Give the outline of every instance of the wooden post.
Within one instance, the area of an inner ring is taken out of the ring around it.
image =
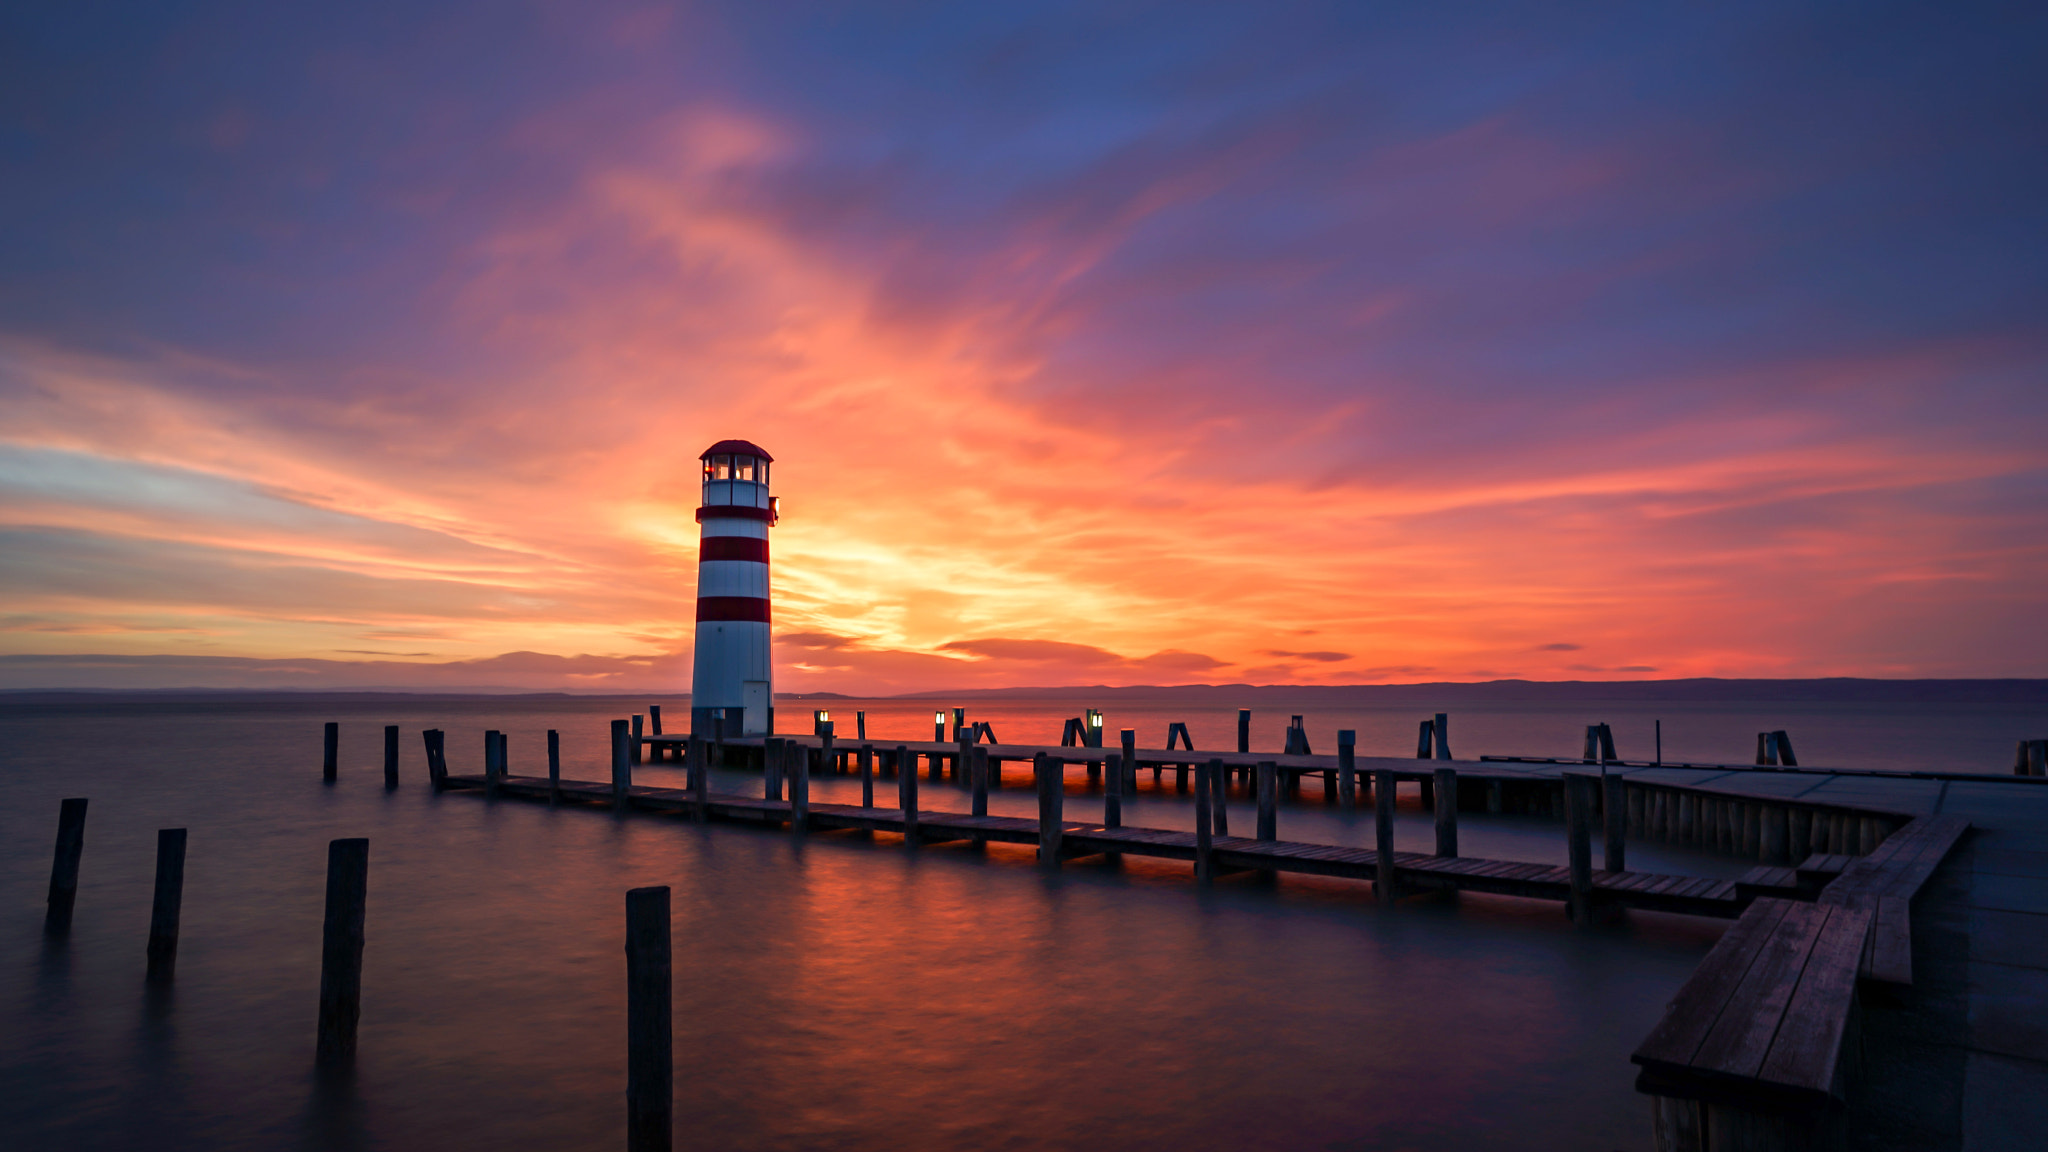
[[[1138,760],[1136,752],[1136,733],[1134,729],[1124,729],[1119,731],[1122,750],[1123,778],[1124,783],[1121,791],[1124,796],[1135,797],[1137,789],[1138,775]]]
[[[323,782],[332,783],[338,779],[338,722],[326,722],[324,727],[323,746]]]
[[[46,930],[60,934],[69,930],[74,910],[84,841],[84,833],[88,802],[87,798],[69,798],[61,801],[59,826],[55,845],[51,878],[47,897]]]
[[[1272,761],[1261,761],[1256,766],[1256,839],[1264,841],[1277,841],[1277,764]]]
[[[1227,800],[1230,778],[1229,769],[1220,767],[1213,775],[1210,794],[1211,824],[1214,837],[1230,836],[1228,820],[1228,805]]]
[[[1111,754],[1105,761],[1107,772],[1104,790],[1104,826],[1108,828],[1119,828],[1122,824],[1122,813],[1121,809],[1124,762],[1121,754]]]
[[[427,762],[430,785],[435,792],[442,790],[445,780],[445,766],[438,760],[437,747],[443,734],[440,730],[423,730],[423,742]]]
[[[549,729],[547,733],[547,752],[550,793],[549,793],[550,804],[558,803],[560,798],[560,747],[558,730]]]
[[[1570,885],[1570,915],[1577,922],[1584,924],[1591,922],[1592,871],[1590,843],[1592,808],[1591,779],[1579,774],[1567,774],[1564,778]]]
[[[399,728],[395,725],[387,725],[384,730],[384,783],[387,790],[398,788],[399,782]]]
[[[1617,773],[1608,773],[1601,776],[1603,813],[1604,867],[1607,872],[1619,873],[1626,870],[1626,849],[1628,805],[1625,793],[1625,777]]]
[[[1198,884],[1207,886],[1214,879],[1211,797],[1224,775],[1224,765],[1220,759],[1212,759],[1207,764],[1197,765],[1195,774],[1196,798],[1196,850],[1195,871]]]
[[[151,920],[146,952],[147,964],[146,981],[165,984],[173,979],[179,935],[187,830],[183,828],[159,829],[158,836],[155,881]]]
[[[650,734],[654,736],[663,736],[663,730],[661,716],[661,709],[659,705],[650,705],[648,710]]]
[[[1429,759],[1433,757],[1434,734],[1434,725],[1432,720],[1424,720],[1420,722],[1416,758],[1421,759]]]
[[[867,737],[865,726],[865,710],[858,710],[856,713],[856,739],[865,742]]]
[[[790,777],[790,795],[791,831],[800,833],[807,830],[809,809],[810,749],[796,740],[789,740],[785,746],[785,755],[792,770]],[[830,747],[829,731],[826,737],[826,752]]]
[[[1038,858],[1041,866],[1050,869],[1058,869],[1063,829],[1064,761],[1056,761],[1042,752],[1034,756],[1034,771],[1039,801],[1039,843]]]
[[[631,777],[631,768],[627,748],[629,737],[628,720],[613,720],[611,724],[612,790],[615,811],[623,812],[627,806]]]
[[[1768,766],[1776,764],[1775,751],[1770,733],[1760,731],[1757,735],[1757,746],[1755,760],[1756,766]]]
[[[2048,739],[2037,739],[2029,742],[2029,775],[2037,777],[2048,776]]]
[[[957,786],[970,786],[970,755],[969,750],[973,745],[972,730],[963,724],[955,727],[954,778]]]
[[[1453,759],[1448,742],[1448,717],[1446,713],[1435,714],[1433,728],[1435,748],[1435,758],[1441,760],[1449,760]]]
[[[630,725],[631,731],[629,749],[629,764],[637,766],[642,762],[643,718],[642,714],[633,714],[630,718]]]
[[[899,793],[899,805],[902,815],[906,845],[915,845],[917,841],[917,789],[918,785],[914,753],[910,752],[906,745],[898,745],[895,752]]]
[[[828,775],[836,775],[839,751],[836,745],[835,722],[827,720],[821,725],[818,767],[820,771]]]
[[[1798,762],[1793,752],[1787,731],[1783,730],[1775,730],[1770,734],[1774,745],[1778,763],[1783,766],[1792,767],[1798,766]]]
[[[1436,768],[1433,773],[1435,807],[1436,857],[1458,857],[1458,852],[1456,771],[1451,768]]]
[[[1346,812],[1355,811],[1356,801],[1355,730],[1339,730],[1338,735],[1338,791],[1340,807]]]
[[[862,796],[861,807],[872,809],[874,797],[874,750],[871,744],[863,742],[859,747],[857,757],[858,774],[861,782]],[[859,725],[864,728],[864,713]]]
[[[1251,711],[1247,709],[1240,709],[1238,714],[1237,735],[1237,753],[1242,754],[1249,754]]]
[[[1609,762],[1618,761],[1619,759],[1610,725],[1603,722],[1597,726],[1598,730],[1598,755],[1601,760]]]
[[[500,733],[496,730],[489,730],[484,733],[484,773],[487,797],[495,798],[499,795],[500,775],[499,765]]]
[[[763,799],[771,801],[781,800],[783,796],[780,775],[783,769],[783,737],[765,737],[762,744],[763,790]]]
[[[986,746],[976,745],[970,751],[970,772],[972,792],[971,814],[975,816],[986,816],[990,760]]]
[[[1389,769],[1377,769],[1374,774],[1375,830],[1377,855],[1374,888],[1380,903],[1391,903],[1398,898],[1394,856],[1394,821],[1397,783],[1394,773]]]
[[[670,888],[660,886],[631,889],[626,895],[626,928],[628,1043],[627,1112],[628,1152],[667,1152],[671,1148],[673,1093],[672,981]]]
[[[345,1071],[353,1062],[356,1054],[367,883],[368,839],[357,838],[332,840],[329,846],[316,1052],[316,1065],[324,1071]]]

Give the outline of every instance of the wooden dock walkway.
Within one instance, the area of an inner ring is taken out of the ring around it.
[[[1429,891],[1470,891],[1565,902],[1572,896],[1570,868],[1531,863],[1398,852],[1393,854],[1393,883],[1404,895]],[[904,835],[925,844],[978,840],[1036,846],[1045,838],[1039,820],[919,809],[909,822],[901,809],[817,803],[806,805],[808,830],[860,830]],[[1379,882],[1377,850],[1216,834],[1211,839],[1212,864],[1217,870],[1307,874]],[[1611,906],[1731,918],[1738,916],[1751,898],[1738,892],[1736,881],[1650,873],[1594,871],[1591,879],[1596,901]],[[1198,833],[1062,820],[1058,839],[1061,860],[1115,854],[1194,862],[1200,849]],[[712,793],[703,800],[708,819],[786,826],[796,819],[792,801]],[[563,800],[613,805],[616,796],[610,783],[562,780],[558,791],[548,778],[507,776],[496,784],[501,795],[542,800],[558,795]],[[695,814],[699,804],[690,789],[630,785],[626,791],[629,809]],[[485,791],[490,783],[481,775],[449,775],[444,788]]]

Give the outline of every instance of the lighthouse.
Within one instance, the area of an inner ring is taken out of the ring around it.
[[[773,733],[773,710],[770,623],[768,529],[778,521],[777,501],[770,493],[769,473],[772,456],[746,440],[721,440],[702,453],[703,475],[702,500],[695,516],[701,526],[691,720],[692,733],[712,735],[714,710],[723,710],[722,732],[727,735]]]

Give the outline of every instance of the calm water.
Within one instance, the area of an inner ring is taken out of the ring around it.
[[[514,771],[542,771],[545,729],[561,729],[568,774],[601,777],[606,720],[645,701],[391,701],[0,707],[0,1128],[8,1148],[615,1149],[623,1145],[623,891],[647,883],[674,887],[678,1114],[683,1146],[711,1148],[1337,1148],[1645,1148],[1648,1128],[1626,1056],[1719,932],[1717,923],[1642,914],[1613,929],[1574,931],[1554,905],[1481,897],[1379,910],[1362,885],[1298,879],[1194,889],[1183,864],[1079,862],[1046,877],[1017,848],[904,850],[889,838],[786,834],[428,793],[418,730],[445,728],[457,771],[476,771],[484,728],[509,731]],[[1663,707],[1667,758],[1742,759],[1759,728],[1789,728],[1805,761],[1885,767],[2003,767],[2013,739],[2042,718],[1998,711],[1684,711]],[[369,836],[372,864],[359,1075],[348,1088],[323,1088],[309,1075],[326,841]],[[1584,722],[1613,722],[1625,756],[1647,752],[1648,715],[1461,711],[1451,729],[1457,753],[1574,753]],[[152,1000],[140,985],[156,828],[192,829],[177,990]],[[93,798],[76,925],[65,943],[45,942],[40,925],[58,799]],[[1460,838],[1470,854],[1562,862],[1562,829],[1542,820],[1464,815]],[[1319,752],[1338,726],[1359,728],[1365,753],[1412,753],[1415,714],[1310,715]],[[976,704],[1005,740],[1052,740],[1080,703]],[[1281,813],[1286,837],[1366,844],[1370,825],[1325,809],[1315,791]],[[1205,747],[1234,739],[1234,713],[1160,708],[1109,716],[1155,744],[1167,719],[1187,719]],[[929,733],[930,705],[828,703],[845,730],[866,706],[874,739]],[[1148,775],[1130,823],[1191,827],[1191,802]],[[1631,851],[1635,867],[1728,876],[1733,862],[1647,846]],[[378,770],[383,723],[404,726],[404,787],[386,794]],[[342,721],[343,780],[319,783],[319,728]],[[1426,813],[1403,809],[1403,847],[1430,844]],[[1029,790],[1016,776],[994,810],[1032,812]],[[1277,748],[1283,716],[1261,714],[1254,747]],[[1070,778],[1070,814],[1096,803],[1079,771]],[[965,807],[951,787],[925,785],[931,807]],[[809,701],[786,701],[781,715],[807,729]],[[848,797],[848,780],[816,784],[819,799]]]

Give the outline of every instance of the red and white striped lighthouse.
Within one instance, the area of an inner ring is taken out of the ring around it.
[[[696,514],[701,527],[692,706],[692,732],[711,735],[713,709],[722,709],[724,734],[764,734],[774,732],[770,624],[768,530],[778,519],[777,503],[769,487],[770,454],[746,440],[722,440],[703,452],[703,496]]]

